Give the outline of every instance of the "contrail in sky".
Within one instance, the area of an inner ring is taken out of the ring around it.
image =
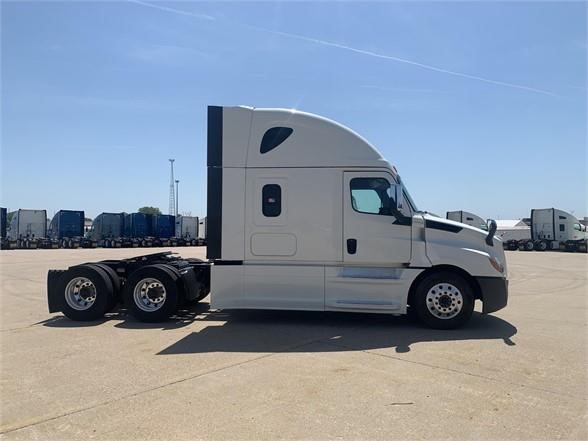
[[[381,53],[366,50],[345,45],[338,43],[297,34],[290,33],[242,23],[231,23],[239,26],[250,29],[290,38],[339,49],[371,57],[388,60],[415,66],[420,68],[445,74],[501,86],[519,89],[551,96],[559,96],[550,91],[492,79],[450,70],[435,66],[418,62],[411,60]],[[139,0],[127,0],[132,3],[161,10],[172,13],[189,16],[196,18],[210,20],[215,20],[215,17],[209,15],[193,13],[165,6],[161,6]]]
[[[128,2],[133,3],[147,7],[149,7],[172,13],[188,16],[200,19],[211,20],[215,20],[215,18],[209,15],[203,14],[194,13],[177,9],[141,1],[142,0],[127,0]]]

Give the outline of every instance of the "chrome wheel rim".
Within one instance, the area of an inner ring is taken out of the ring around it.
[[[164,305],[166,298],[166,290],[163,284],[160,280],[153,278],[146,278],[141,280],[135,285],[133,293],[134,301],[138,308],[146,312],[153,312],[159,310]]]
[[[451,319],[457,316],[463,308],[463,297],[458,288],[451,284],[447,283],[439,283],[430,288],[425,299],[428,311],[435,317],[441,319]]]
[[[97,295],[96,287],[90,279],[83,277],[76,277],[68,283],[65,289],[65,298],[68,305],[73,309],[80,311],[89,309],[95,302]]]

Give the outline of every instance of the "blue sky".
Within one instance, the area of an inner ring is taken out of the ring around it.
[[[586,3],[542,2],[340,2],[75,2],[2,2],[2,98],[1,205],[11,208],[83,209],[92,217],[103,211],[133,211],[146,204],[168,211],[169,157],[176,158],[176,176],[180,181],[180,211],[204,216],[206,209],[206,106],[210,104],[295,108],[327,116],[353,128],[373,143],[400,172],[419,208],[442,214],[449,210],[468,209],[484,217],[515,218],[527,216],[531,208],[556,206],[582,217],[587,214],[586,87]]]

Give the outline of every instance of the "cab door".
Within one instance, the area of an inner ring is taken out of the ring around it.
[[[409,212],[402,208],[402,191],[401,186],[396,184],[391,174],[384,172],[344,172],[343,209],[343,247],[344,263],[373,266],[397,266],[411,262],[411,217]]]

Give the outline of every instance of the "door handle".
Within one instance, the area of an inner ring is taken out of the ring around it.
[[[347,239],[346,243],[347,245],[347,250],[348,254],[355,254],[357,250],[357,240],[355,239]]]

